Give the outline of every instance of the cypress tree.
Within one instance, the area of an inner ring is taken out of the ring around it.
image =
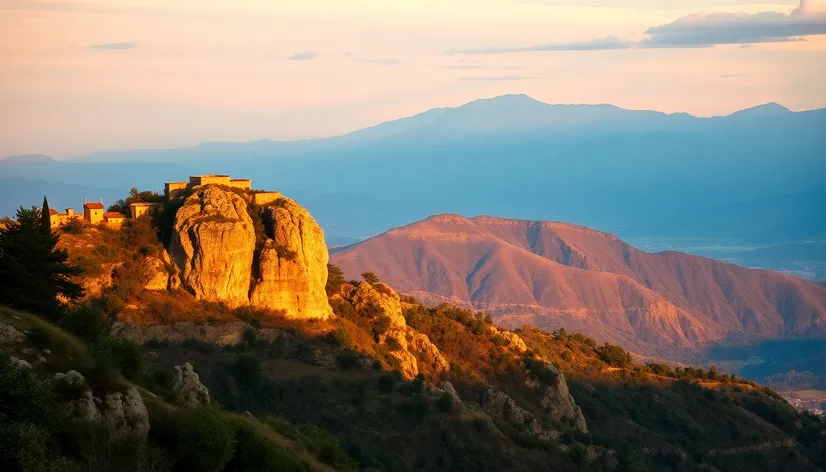
[[[47,234],[51,232],[50,214],[50,210],[48,202],[45,194],[41,210],[41,218],[40,229],[43,234]]]
[[[37,208],[25,209],[21,207],[17,212],[16,221],[4,228],[0,228],[0,304],[29,311],[39,315],[58,318],[62,310],[58,297],[74,299],[82,295],[82,288],[70,280],[71,276],[79,274],[79,269],[67,263],[69,254],[64,250],[57,248],[58,236],[50,231],[46,234],[42,230],[42,212]]]

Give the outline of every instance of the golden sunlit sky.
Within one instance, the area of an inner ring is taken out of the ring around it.
[[[549,103],[609,103],[628,108],[690,113],[701,116],[720,115],[770,101],[798,110],[826,107],[826,7],[823,1],[677,0],[315,0],[101,0],[86,2],[58,0],[0,0],[0,156],[38,152],[62,158],[100,150],[188,146],[207,141],[289,140],[334,135],[441,106],[456,106],[475,99],[520,92]]]

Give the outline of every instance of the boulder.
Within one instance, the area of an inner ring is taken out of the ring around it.
[[[418,332],[410,328],[407,328],[408,351],[415,353],[421,364],[427,365],[429,369],[437,373],[446,372],[450,370],[450,365],[448,361],[436,346],[432,343],[427,335]]]
[[[150,428],[149,420],[149,416],[140,394],[133,385],[125,392],[111,392],[106,394],[103,398],[99,408],[100,415],[110,426],[115,433],[132,433],[140,437],[146,437]]]
[[[442,390],[449,394],[457,404],[461,404],[461,400],[457,392],[451,382],[445,380],[441,385]]]
[[[23,359],[19,359],[13,356],[10,356],[10,360],[12,364],[16,366],[17,368],[27,370],[31,370],[32,368],[31,364],[27,361]]]
[[[84,387],[86,384],[85,378],[78,372],[74,370],[71,370],[65,373],[57,373],[53,376],[54,380],[59,382],[63,382],[68,385],[73,387],[80,388]]]
[[[569,424],[582,432],[587,432],[587,424],[580,408],[576,403],[568,388],[564,373],[551,363],[547,361],[540,361],[546,369],[554,373],[554,377],[550,385],[545,385],[538,381],[530,378],[526,383],[528,386],[537,389],[542,389],[543,393],[540,402],[540,406],[549,413],[550,417],[556,422]]]
[[[307,211],[293,200],[281,198],[274,205],[264,208],[262,216],[266,232],[271,238],[266,241],[258,256],[257,276],[251,291],[250,300],[253,305],[259,307],[283,310],[286,317],[293,318],[327,318],[333,314],[326,293],[328,253],[322,229]]]
[[[223,302],[232,307],[248,304],[252,265],[256,242],[255,231],[252,220],[247,211],[247,202],[240,196],[233,192],[214,185],[199,187],[197,192],[188,197],[176,214],[170,246],[170,254],[179,271],[182,286],[195,295],[198,299]]]
[[[392,325],[402,327],[406,326],[406,322],[403,316],[401,306],[399,295],[392,288],[380,283],[373,285],[367,282],[361,282],[358,286],[355,291],[350,290],[349,299],[354,308],[360,310],[368,305],[373,305],[379,307],[383,310],[385,316],[389,317]]]
[[[524,341],[515,333],[511,331],[503,330],[499,334],[507,340],[511,347],[521,353],[526,352],[528,348]]]
[[[25,335],[12,326],[9,325],[2,322],[0,322],[0,344],[9,344],[20,343],[25,339]]]
[[[176,397],[184,404],[189,407],[206,407],[210,405],[210,399],[209,390],[201,383],[198,375],[190,363],[186,362],[180,366],[174,366],[173,370],[172,389]]]
[[[170,276],[166,268],[167,267],[164,261],[156,257],[148,257],[144,259],[144,277],[146,281],[144,285],[144,290],[155,291],[166,291],[169,287]],[[162,254],[166,255],[165,250]]]

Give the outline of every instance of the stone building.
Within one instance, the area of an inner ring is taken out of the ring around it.
[[[94,225],[98,224],[103,222],[103,218],[104,208],[102,202],[87,202],[83,204],[84,212],[83,219],[88,223]]]
[[[50,215],[50,226],[53,228],[58,227],[64,225],[73,220],[77,220],[82,219],[83,215],[79,214],[75,214],[73,208],[66,208],[64,213],[58,213],[56,209],[51,208],[49,209]]]
[[[125,214],[118,212],[104,212],[103,215],[103,222],[109,226],[118,227],[123,224],[127,216]]]
[[[130,217],[135,220],[145,214],[150,213],[156,209],[160,204],[159,202],[153,202],[149,203],[145,202],[136,202],[130,204]]]
[[[188,182],[169,182],[165,183],[165,194],[168,199],[174,199],[187,189],[192,189],[202,185],[213,184],[224,185],[246,190],[251,190],[251,179],[231,179],[229,175],[221,174],[208,174],[210,175],[190,176]]]

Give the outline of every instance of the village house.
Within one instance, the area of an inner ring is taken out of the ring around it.
[[[160,202],[135,202],[130,204],[130,217],[133,219],[137,219],[143,215],[151,212],[160,205]]]
[[[88,224],[96,225],[103,222],[103,218],[104,208],[102,202],[87,202],[83,204],[84,213],[83,218]]]
[[[49,210],[50,216],[49,218],[50,222],[50,226],[53,228],[65,225],[66,224],[73,220],[81,220],[83,216],[82,214],[75,214],[73,208],[66,208],[64,213],[58,213],[56,209],[50,208]]]
[[[125,214],[118,212],[104,212],[103,215],[103,222],[108,225],[114,227],[118,227],[122,225],[126,218]]]
[[[229,175],[219,174],[208,174],[210,175],[192,176],[189,177],[189,182],[169,182],[165,183],[165,196],[169,199],[174,199],[186,190],[193,189],[201,185],[214,184],[222,185],[247,190],[251,189],[251,179],[231,179]]]

